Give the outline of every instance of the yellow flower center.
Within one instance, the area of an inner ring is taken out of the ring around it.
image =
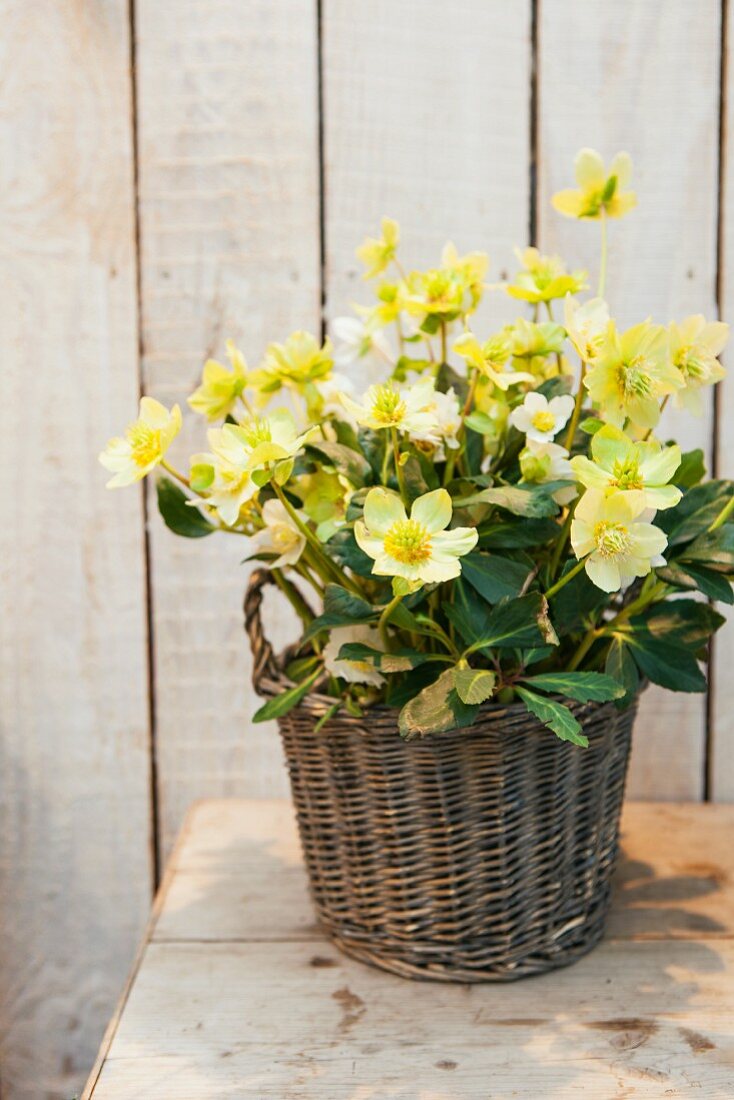
[[[152,428],[146,424],[140,421],[131,425],[127,430],[126,435],[131,447],[133,460],[138,466],[143,467],[156,460],[161,455],[161,431]]]
[[[632,544],[632,537],[627,527],[620,523],[614,523],[606,521],[599,521],[594,528],[594,538],[598,553],[609,558],[628,553]]]
[[[614,484],[619,488],[623,490],[640,490],[644,488],[644,480],[640,474],[638,462],[634,456],[630,456],[625,459],[616,461],[613,467],[613,471]]]
[[[619,371],[619,386],[624,398],[628,399],[636,397],[645,398],[650,396],[653,390],[651,373],[645,369],[647,361],[640,357],[628,364],[623,364]]]
[[[383,544],[386,554],[403,564],[414,565],[427,561],[431,555],[431,542],[429,534],[426,528],[416,520],[407,519],[396,521],[386,533]]]
[[[694,380],[705,380],[709,372],[709,366],[705,357],[697,353],[695,349],[691,347],[683,347],[676,357],[675,364],[685,377]]]
[[[555,427],[555,415],[549,410],[541,410],[533,414],[531,421],[533,427],[537,430],[543,432],[549,432]]]
[[[269,421],[265,418],[254,417],[242,424],[242,430],[248,445],[253,449],[261,443],[273,441]]]
[[[407,410],[406,405],[399,392],[388,385],[383,385],[378,387],[372,408],[372,417],[380,423],[389,426],[399,424],[405,416]]]

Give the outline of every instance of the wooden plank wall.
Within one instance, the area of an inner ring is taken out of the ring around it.
[[[513,270],[513,246],[536,242],[596,271],[596,227],[568,222],[549,211],[549,195],[571,181],[573,154],[582,144],[632,153],[641,209],[611,230],[609,298],[623,321],[700,312],[734,317],[734,169],[729,165],[720,74],[725,0],[621,0],[611,9],[579,0],[420,0],[278,0],[106,0],[30,5],[3,0],[0,136],[6,185],[0,192],[2,312],[6,369],[0,375],[0,448],[11,481],[1,550],[0,847],[0,1097],[69,1097],[83,1080],[145,917],[158,858],[165,858],[188,803],[201,796],[280,796],[287,788],[275,730],[251,725],[253,700],[240,608],[246,576],[237,539],[188,543],[167,533],[141,492],[106,494],[95,453],[134,412],[139,387],[167,402],[184,401],[207,355],[221,356],[231,335],[256,364],[267,342],[302,326],[316,332],[366,295],[352,250],[384,213],[400,219],[408,264],[429,263],[445,240],[490,252],[492,279]],[[708,700],[649,692],[638,731],[630,785],[636,797],[734,800],[734,621],[715,646],[714,689]],[[720,473],[731,472],[734,449],[725,426],[734,408],[734,386],[728,381],[699,423],[685,422],[685,443],[703,446]],[[495,294],[476,321],[485,332],[516,315],[514,303]],[[204,440],[199,426],[187,414],[177,458]],[[278,613],[275,640],[292,637],[293,623]]]

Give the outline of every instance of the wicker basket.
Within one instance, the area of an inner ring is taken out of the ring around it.
[[[506,981],[567,965],[590,950],[604,933],[636,703],[621,713],[611,704],[572,705],[590,743],[585,751],[556,739],[520,705],[486,707],[473,728],[406,744],[397,733],[397,711],[385,706],[372,707],[363,719],[338,716],[316,734],[313,726],[334,700],[315,692],[279,721],[313,900],[321,923],[337,945],[351,956],[406,977],[468,982]],[[255,690],[272,697],[291,686],[264,636],[260,614],[263,586],[270,581],[268,572],[253,573],[245,602],[246,624],[253,652]]]

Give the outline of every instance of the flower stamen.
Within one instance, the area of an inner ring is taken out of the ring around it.
[[[403,564],[414,565],[428,561],[431,556],[431,540],[428,530],[416,520],[406,519],[395,522],[385,534],[383,546],[386,554]]]

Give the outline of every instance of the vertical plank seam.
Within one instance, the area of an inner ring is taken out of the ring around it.
[[[149,824],[149,840],[152,879],[151,898],[156,894],[160,881],[160,838],[158,792],[156,681],[152,587],[152,552],[149,527],[149,506],[145,480],[139,485],[142,498],[144,571],[147,647],[148,712],[149,790],[150,819]],[[137,313],[137,379],[139,396],[143,397],[144,389],[142,362],[144,354],[140,200],[139,175],[139,110],[137,77],[136,0],[128,0],[131,133],[132,140],[133,194],[136,305]]]
[[[728,70],[727,47],[729,21],[728,0],[721,0],[720,19],[719,97],[718,106],[718,134],[716,251],[715,297],[717,316],[721,320],[724,308],[725,204],[727,119],[727,80]],[[708,662],[708,686],[706,702],[706,720],[704,766],[704,802],[712,802],[715,737],[716,695],[715,655],[716,641],[713,637],[709,645]],[[713,412],[711,454],[711,471],[714,478],[719,477],[719,449],[722,408],[718,387],[713,387]]]
[[[538,194],[538,84],[539,79],[538,68],[539,51],[538,34],[540,0],[530,0],[530,39],[529,43],[530,57],[529,120],[529,200],[528,223],[528,244],[537,245],[538,210],[537,212]]]
[[[325,155],[324,88],[323,31],[323,0],[315,0],[316,27],[317,79],[317,156],[319,196],[318,201],[319,229],[320,302],[321,342],[325,340],[327,327],[326,308],[326,224]]]

